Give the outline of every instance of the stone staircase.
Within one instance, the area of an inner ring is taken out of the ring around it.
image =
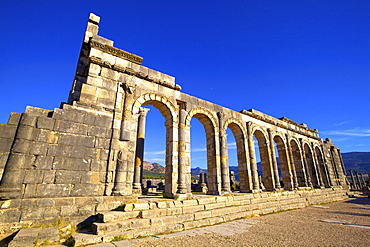
[[[237,193],[226,196],[195,195],[193,199],[183,200],[171,200],[159,199],[155,201],[146,201],[143,198],[140,202],[126,204],[118,211],[103,212],[98,215],[98,222],[93,223],[91,232],[79,233],[72,235],[76,246],[82,246],[96,243],[116,241],[124,239],[133,239],[148,236],[181,231],[199,227],[208,226],[230,221],[242,218],[255,216],[292,209],[302,208],[311,204],[326,203],[341,200],[347,197],[346,191],[339,188],[334,189],[330,188],[304,191],[295,191],[252,193]]]

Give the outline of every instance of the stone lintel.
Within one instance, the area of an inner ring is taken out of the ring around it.
[[[93,38],[90,42],[90,46],[93,48],[100,50],[107,53],[118,57],[132,62],[140,65],[142,64],[143,58],[141,57],[122,50],[106,44],[101,43],[94,39]]]

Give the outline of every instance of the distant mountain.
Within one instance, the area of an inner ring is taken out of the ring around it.
[[[208,173],[207,169],[203,169],[198,167],[196,168],[191,168],[191,172],[192,176],[199,176],[200,173],[204,173],[208,174]]]
[[[161,165],[157,163],[155,163],[145,162],[144,160],[143,164],[143,168],[144,170],[156,173],[165,173],[165,167],[164,167]]]
[[[347,171],[349,170],[358,171],[359,173],[368,174],[370,173],[370,152],[350,152],[348,153],[341,153],[342,157],[345,167]]]

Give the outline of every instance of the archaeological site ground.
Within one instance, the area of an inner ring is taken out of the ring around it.
[[[91,234],[77,233],[64,240],[80,245],[123,239],[127,239],[174,231],[178,231],[215,224],[254,215],[305,207],[311,204],[324,203],[344,199],[349,189],[345,170],[339,149],[328,139],[322,140],[316,130],[286,118],[278,119],[252,109],[235,111],[181,92],[182,88],[175,81],[175,77],[141,66],[143,58],[114,47],[113,41],[98,35],[100,17],[90,14],[68,102],[53,110],[28,107],[24,113],[11,113],[8,123],[0,126],[0,233],[5,237],[24,227],[40,225],[56,231],[61,230],[52,223],[59,221],[88,226]],[[161,112],[166,129],[166,149],[165,176],[163,188],[153,186],[156,193],[152,196],[142,179],[145,132],[147,110],[146,105],[152,105]],[[203,123],[207,144],[207,179],[202,174],[199,192],[192,190],[190,167],[190,122],[193,117]],[[231,129],[236,141],[240,188],[237,192],[231,190],[226,135],[226,128]],[[257,169],[254,136],[258,141],[262,172]],[[41,232],[34,229],[34,239],[42,242]]]

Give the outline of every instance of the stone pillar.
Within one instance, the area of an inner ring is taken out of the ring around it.
[[[177,193],[181,194],[185,194],[189,191],[187,190],[186,175],[186,169],[188,165],[187,163],[186,148],[186,138],[185,119],[187,114],[186,110],[180,108],[179,111],[179,119],[178,140],[178,171],[178,177],[179,175],[178,182],[178,188]]]
[[[361,173],[359,173],[360,175],[362,187],[365,187],[366,185],[365,180],[364,182],[363,174]]]
[[[227,138],[226,129],[223,129],[224,119],[225,114],[221,112],[218,112],[217,115],[219,119],[219,129],[220,137],[219,135],[220,145],[220,151],[221,171],[221,190],[227,192],[231,191],[230,184],[230,179],[229,172],[228,159]]]
[[[361,186],[358,174],[358,171],[354,171],[357,181],[356,187],[358,188],[356,189],[361,189]]]
[[[279,175],[278,167],[276,159],[275,149],[274,142],[271,130],[269,129],[268,128],[269,146],[271,157],[272,166],[275,183],[275,188],[273,189],[280,190],[281,188],[281,187]]]
[[[207,184],[206,173],[200,173],[199,176],[199,185],[201,189],[200,191],[204,193],[207,193],[208,187],[207,189]]]
[[[314,168],[314,172],[316,177],[318,187],[323,188],[324,186],[320,169],[320,164],[319,164],[317,155],[313,147],[312,148],[312,159]]]
[[[143,162],[144,154],[144,148],[145,130],[146,116],[149,110],[150,109],[144,108],[140,108],[138,121],[137,134],[136,152],[135,159],[134,180],[133,185],[133,189],[139,193],[141,193],[142,185]]]
[[[348,170],[350,174],[352,183],[352,189],[357,189],[356,182],[355,182],[352,170]]]
[[[253,136],[251,128],[251,122],[248,122],[247,125],[247,133],[249,153],[250,157],[251,171],[252,176],[253,190],[256,191],[260,190],[258,174],[258,170],[256,160],[254,146]]]
[[[302,139],[300,139],[301,148],[302,156],[301,154],[302,160],[302,164],[304,167],[302,168],[305,174],[305,181],[306,187],[310,187],[312,188],[313,186],[310,174],[309,169],[307,165],[307,160],[306,153],[304,147],[304,145]]]
[[[287,157],[291,166],[291,170],[293,177],[293,187],[294,189],[298,189],[299,186],[296,172],[295,163],[294,161],[292,149],[290,144],[288,135],[286,135]]]
[[[123,152],[121,151],[119,151],[117,161],[115,177],[114,187],[112,191],[112,195],[116,196],[125,195],[124,191],[126,188],[126,182],[127,164],[127,160],[124,160],[123,157]]]

